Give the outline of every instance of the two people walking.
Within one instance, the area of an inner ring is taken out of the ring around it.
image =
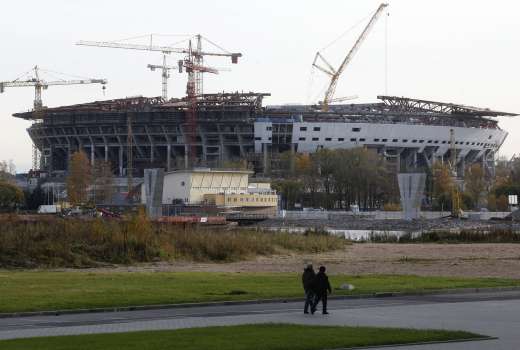
[[[327,309],[327,297],[332,291],[328,278],[325,272],[326,268],[324,266],[320,266],[318,274],[316,274],[311,263],[304,270],[302,277],[302,282],[305,293],[305,298],[304,313],[308,315],[310,307],[310,313],[314,314],[317,308],[318,303],[321,301],[322,305],[322,314],[328,314]]]

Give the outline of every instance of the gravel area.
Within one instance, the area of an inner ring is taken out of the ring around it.
[[[354,243],[343,250],[319,254],[294,254],[260,257],[246,261],[230,263],[208,263],[178,262],[168,263],[164,262],[131,266],[121,266],[110,268],[87,269],[86,271],[109,272],[120,271],[138,272],[171,271],[236,272],[300,272],[306,262],[311,262],[316,265],[323,264],[327,266],[329,273],[361,274],[406,274],[426,276],[488,277],[520,278],[520,244],[424,244]]]

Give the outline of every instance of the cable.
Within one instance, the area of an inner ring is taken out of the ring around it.
[[[384,67],[384,73],[385,95],[389,96],[388,95],[388,23],[389,13],[387,10],[385,20],[385,49],[384,60],[385,58]]]
[[[208,38],[201,36],[202,40],[203,39],[217,48],[228,54],[230,54],[230,52],[229,51],[225,49],[213,42],[208,39]]]
[[[345,31],[338,37],[328,44],[318,51],[323,51],[327,49],[331,46],[333,45],[340,40],[345,36],[351,31],[361,24],[361,23],[365,21],[372,16],[374,12],[371,12],[371,13],[357,22],[357,23],[350,27]]]

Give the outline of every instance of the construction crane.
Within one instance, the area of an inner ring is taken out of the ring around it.
[[[167,82],[169,75],[169,70],[174,68],[166,64],[166,56],[173,53],[184,54],[186,55],[184,59],[178,61],[178,67],[180,74],[184,71],[188,74],[188,78],[186,90],[187,97],[186,124],[188,149],[188,153],[185,157],[185,167],[195,166],[197,122],[196,118],[197,114],[197,99],[203,95],[203,74],[206,73],[218,74],[219,70],[215,68],[204,66],[204,56],[230,57],[233,64],[238,64],[238,59],[243,54],[229,52],[206,38],[199,34],[193,37],[197,42],[192,44],[192,39],[188,39],[188,48],[183,48],[168,46],[153,45],[153,34],[149,34],[149,45],[120,42],[79,41],[75,44],[82,46],[89,46],[158,52],[162,52],[163,56],[163,65],[147,65],[151,70],[162,69],[162,80],[163,98],[167,99]],[[220,52],[203,51],[202,44],[203,40],[222,51]]]
[[[178,67],[169,66],[167,65],[166,58],[166,54],[163,54],[163,64],[161,65],[148,64],[147,66],[151,71],[155,71],[156,69],[160,69],[162,72],[161,77],[162,75],[162,98],[166,101],[168,98],[168,80],[170,76],[170,71],[171,69],[175,69]]]
[[[191,43],[190,38],[188,48],[182,48],[169,46],[153,45],[153,34],[149,34],[150,44],[140,44],[120,42],[86,41],[78,41],[75,45],[86,46],[113,48],[158,52],[162,52],[164,56],[174,53],[187,55],[192,66],[191,68],[186,67],[187,74],[194,73],[193,79],[195,83],[195,95],[200,96],[203,92],[203,83],[202,74],[212,70],[208,67],[203,67],[203,60],[204,56],[230,57],[233,64],[238,63],[239,57],[243,57],[241,53],[233,53],[225,50],[208,39],[199,34],[194,37],[197,41],[195,49]],[[219,49],[221,52],[204,51],[202,48],[202,39]],[[166,64],[155,68],[168,69],[172,69],[172,67],[163,68],[167,65]]]
[[[316,53],[312,66],[326,74],[331,78],[329,85],[326,91],[324,99],[322,103],[322,110],[327,111],[330,103],[333,102],[333,98],[339,78],[345,69],[359,49],[361,45],[364,41],[383,11],[388,5],[387,3],[382,3],[375,12],[357,40],[342,62],[337,70],[328,62],[320,52]]]
[[[87,78],[83,79],[49,81],[43,79],[40,75],[41,70],[37,65],[24,75],[24,76],[31,71],[32,76],[27,79],[23,80],[20,78],[10,81],[0,82],[0,93],[5,92],[5,88],[18,87],[35,87],[35,97],[33,103],[34,110],[36,113],[41,112],[44,107],[42,100],[42,90],[46,90],[49,86],[66,85],[97,84],[102,84],[103,92],[106,88],[107,80],[103,79],[91,79]],[[38,170],[39,166],[39,150],[33,142],[32,149],[32,170]]]
[[[85,79],[65,80],[49,81],[43,80],[40,76],[40,69],[37,65],[30,71],[34,72],[34,76],[26,80],[20,80],[19,78],[12,81],[8,81],[0,82],[0,93],[4,92],[6,87],[35,87],[34,110],[39,111],[44,107],[42,101],[42,90],[46,90],[49,86],[64,85],[93,84],[102,84],[104,91],[106,88],[107,80],[103,79]]]

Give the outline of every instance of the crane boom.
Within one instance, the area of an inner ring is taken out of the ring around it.
[[[34,76],[29,79],[25,80],[18,80],[0,82],[0,93],[4,92],[6,87],[35,87],[35,92],[34,109],[37,110],[42,108],[43,106],[41,97],[42,89],[45,89],[50,86],[67,85],[95,84],[102,84],[104,90],[107,83],[107,79],[81,79],[67,80],[47,81],[40,78],[39,72],[40,68],[36,66],[32,69],[34,72]]]
[[[190,50],[188,49],[179,48],[167,46],[148,45],[138,44],[134,44],[115,42],[87,41],[78,41],[75,45],[84,46],[91,46],[98,47],[115,48],[135,50],[153,51],[157,51],[162,52],[166,54],[177,53],[186,54],[190,54]],[[202,51],[197,54],[204,56],[211,56],[232,57],[233,63],[239,57],[243,55],[240,53],[226,53],[210,52]]]
[[[353,46],[348,53],[337,70],[334,70],[332,66],[326,61],[322,55],[318,52],[315,57],[313,64],[313,66],[331,76],[331,80],[328,89],[327,89],[323,103],[323,110],[328,110],[328,106],[332,99],[337,85],[338,80],[344,70],[357,52],[383,11],[388,5],[387,3],[381,3],[360,35]],[[326,68],[319,66],[317,62],[319,58],[323,64],[325,62]]]
[[[99,83],[100,84],[106,84],[108,80],[102,79],[80,79],[82,80],[50,81],[20,81],[4,82],[0,82],[1,87],[2,91],[4,87],[26,87],[40,85],[44,87],[46,86],[67,85],[91,84]]]

